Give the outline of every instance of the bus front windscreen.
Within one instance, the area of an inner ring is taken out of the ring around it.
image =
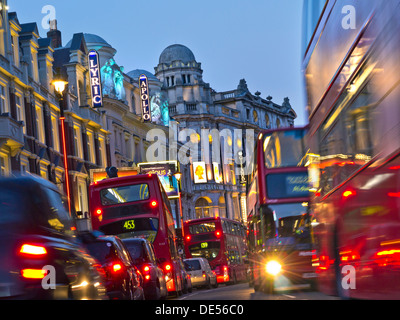
[[[192,257],[195,258],[203,257],[210,261],[214,260],[218,255],[220,251],[221,247],[221,245],[220,241],[206,241],[199,243],[189,246],[189,250]]]
[[[135,219],[129,219],[115,222],[101,226],[100,229],[103,233],[110,235],[116,235],[122,239],[131,238],[143,238],[153,243],[156,237],[158,230],[159,224],[159,220],[154,218],[137,218]]]
[[[311,240],[311,223],[307,208],[301,203],[294,203],[290,204],[283,204],[271,205],[263,209],[264,229],[264,233],[267,239],[267,245],[287,245],[310,244]]]

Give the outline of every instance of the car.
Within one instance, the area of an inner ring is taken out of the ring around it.
[[[127,248],[121,240],[116,236],[105,236],[101,235],[95,238],[82,237],[82,241],[89,254],[99,261],[106,275],[106,287],[108,297],[113,300],[145,300],[145,297],[143,287],[143,279],[139,269],[135,266]]]
[[[190,258],[188,259],[184,259],[186,269],[191,276],[191,280],[193,287],[205,287],[210,288],[212,287],[217,288],[218,286],[217,278],[216,274],[212,271],[210,266],[208,260],[204,258]]]
[[[56,186],[50,182],[39,177],[27,174],[26,176],[0,178],[0,299],[43,299],[47,300],[58,299],[107,299],[104,283],[97,261],[85,252],[76,237],[76,228],[74,222],[65,206],[65,199]]]
[[[166,299],[168,294],[164,272],[160,266],[154,251],[153,245],[148,240],[141,238],[128,238],[122,240],[127,248],[135,264],[139,269],[144,277],[144,291],[146,300],[155,300]]]
[[[193,287],[191,279],[191,276],[187,270],[188,267],[191,267],[185,263],[181,258],[180,260],[182,276],[182,279],[184,279],[183,289],[183,293],[185,294],[189,292],[190,294],[192,291]]]

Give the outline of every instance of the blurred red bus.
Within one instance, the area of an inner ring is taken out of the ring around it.
[[[310,170],[313,174],[315,191],[311,208],[315,218],[313,223],[318,246],[314,262],[319,274],[319,287],[324,293],[359,299],[400,299],[400,173],[400,66],[399,62],[400,48],[400,0],[377,1],[373,0],[352,1],[354,16],[347,16],[357,22],[353,28],[340,28],[344,17],[342,11],[349,1],[339,0],[327,2],[304,59],[304,66],[307,88],[310,125],[309,139],[314,161],[310,161]]]
[[[309,193],[309,181],[307,169],[304,165],[307,152],[305,144],[307,128],[286,128],[267,131],[260,133],[256,143],[252,173],[249,177],[247,202],[249,233],[248,238],[250,269],[250,281],[256,291],[270,292],[274,290],[274,285],[277,280],[281,280],[288,284],[287,280],[292,284],[313,284],[313,280],[316,276],[311,263],[313,250],[312,237],[310,225],[311,221],[308,211]]]
[[[185,252],[186,258],[204,257],[208,260],[212,269],[217,274],[217,283],[235,283],[238,281],[246,281],[247,269],[245,262],[247,252],[246,237],[246,228],[240,222],[218,217],[212,217],[186,221],[184,224],[185,246]]]
[[[160,262],[165,273],[168,292],[177,293],[182,291],[182,274],[175,242],[176,237],[174,223],[168,198],[157,176],[149,174],[129,176],[107,179],[95,182],[89,186],[89,199],[93,229],[98,230],[107,235],[116,235],[122,239],[141,237],[153,243],[156,255]]]

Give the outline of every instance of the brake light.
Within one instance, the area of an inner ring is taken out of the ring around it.
[[[188,234],[188,236],[186,236],[186,240],[189,241],[191,240],[191,238]]]
[[[25,269],[21,270],[22,277],[26,278],[27,279],[42,279],[46,276],[47,272],[46,270],[40,269]]]
[[[45,247],[36,245],[27,244],[23,244],[20,250],[20,253],[28,255],[39,256],[43,256],[47,254],[47,251]]]
[[[150,267],[146,265],[144,268],[144,272],[149,272],[150,271]]]
[[[117,272],[121,270],[122,269],[122,265],[118,263],[116,263],[112,265],[112,268],[113,272]]]
[[[221,232],[220,231],[216,231],[215,234],[217,238],[220,238],[221,236]]]
[[[166,264],[168,265],[165,265],[165,270],[167,271],[171,271],[172,267],[170,264]]]
[[[343,198],[348,198],[352,196],[355,196],[356,194],[356,192],[351,190],[346,190],[348,191],[343,192]]]
[[[97,214],[95,215],[102,215],[102,210],[101,209],[97,209],[95,213]]]
[[[156,208],[158,204],[157,201],[155,201],[155,200],[151,202],[151,207],[155,208],[155,206]]]

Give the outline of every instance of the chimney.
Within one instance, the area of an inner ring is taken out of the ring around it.
[[[50,23],[50,31],[47,32],[47,37],[51,39],[51,44],[54,49],[57,48],[62,47],[62,42],[61,33],[57,28],[57,20],[51,20]]]

